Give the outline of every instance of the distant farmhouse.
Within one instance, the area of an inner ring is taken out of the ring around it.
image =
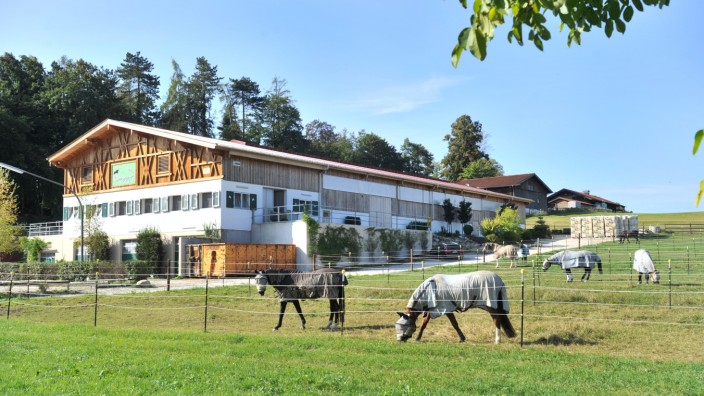
[[[295,244],[298,269],[309,269],[313,263],[308,254],[308,237],[306,224],[300,220],[305,211],[324,226],[335,224],[358,228],[362,235],[367,227],[398,229],[423,233],[427,236],[449,225],[443,220],[443,202],[448,199],[456,208],[462,200],[471,203],[473,228],[478,231],[481,219],[495,216],[495,210],[506,204],[515,204],[524,223],[527,204],[536,198],[522,198],[525,194],[508,194],[445,181],[311,157],[249,145],[242,142],[226,141],[107,119],[47,158],[50,164],[64,170],[63,219],[52,230],[54,235],[34,233],[53,244],[42,253],[42,260],[72,260],[84,253],[75,245],[81,233],[80,206],[86,207],[85,228],[98,226],[112,239],[111,261],[135,260],[136,237],[141,230],[151,228],[159,231],[165,243],[166,255],[173,264],[172,273],[189,276],[187,247],[216,232],[222,242],[245,244]],[[520,187],[524,191],[548,190],[540,180],[534,175]]]
[[[619,203],[608,200],[592,194],[589,191],[579,192],[567,189],[562,189],[548,196],[547,200],[549,209],[554,210],[561,210],[573,208],[581,208],[619,212],[625,212],[625,206]]]
[[[552,191],[534,172],[525,174],[491,177],[461,180],[457,183],[464,185],[488,190],[512,196],[524,198],[532,200],[532,203],[528,204],[526,208],[526,213],[539,212],[546,212],[548,208],[548,201],[547,197]]]

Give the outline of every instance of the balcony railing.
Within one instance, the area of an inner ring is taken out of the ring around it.
[[[63,221],[54,221],[56,222],[36,223],[30,224],[26,226],[27,235],[30,237],[44,236],[55,235],[61,235],[63,232]]]

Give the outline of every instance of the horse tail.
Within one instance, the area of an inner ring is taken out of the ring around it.
[[[516,337],[516,332],[510,320],[508,314],[508,310],[504,306],[505,302],[507,306],[507,300],[504,300],[508,297],[504,286],[499,290],[498,301],[499,301],[498,308],[498,314],[499,324],[502,330],[503,330],[507,337],[512,338]]]

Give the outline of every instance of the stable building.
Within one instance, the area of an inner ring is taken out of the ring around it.
[[[292,244],[296,246],[298,268],[307,269],[312,263],[307,254],[307,228],[301,217],[305,211],[322,224],[346,224],[351,227],[405,229],[423,222],[429,223],[428,233],[448,226],[443,219],[442,203],[447,198],[457,207],[462,200],[470,202],[473,215],[471,223],[478,232],[481,219],[495,216],[496,209],[505,204],[515,204],[520,216],[525,220],[525,208],[532,200],[454,183],[268,149],[235,141],[225,141],[113,120],[105,120],[49,157],[50,164],[64,170],[63,218],[59,235],[43,237],[53,243],[50,249],[55,260],[74,260],[81,251],[75,247],[81,231],[79,211],[80,203],[85,207],[84,232],[99,228],[109,235],[113,244],[111,260],[134,260],[137,234],[147,228],[158,230],[164,240],[169,260],[173,261],[173,273],[189,276],[187,246],[215,235],[221,242],[247,244]]]

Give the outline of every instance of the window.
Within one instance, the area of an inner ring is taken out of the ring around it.
[[[157,173],[160,174],[168,174],[170,169],[169,168],[169,156],[168,154],[166,155],[159,155],[157,158]]]
[[[125,201],[115,202],[115,215],[118,216],[122,216],[126,215],[127,209],[127,202]]]
[[[165,213],[169,211],[169,201],[168,197],[161,197],[160,200],[160,211],[163,213]]]
[[[198,198],[198,194],[191,194],[190,197],[190,209],[192,210],[196,210],[199,208],[198,203],[199,205]]]
[[[40,255],[40,262],[43,262],[52,263],[56,262],[55,257],[56,253],[54,252],[41,252]]]
[[[220,206],[220,193],[219,191],[216,191],[212,192],[212,206],[215,208],[219,208]]]
[[[314,216],[318,216],[319,212],[319,206],[318,201],[308,201],[296,199],[293,199],[293,212],[299,213],[307,211],[310,215]]]
[[[173,196],[169,197],[170,201],[170,207],[172,211],[180,211],[182,208],[181,204],[182,200],[182,196],[178,195],[177,196]]]
[[[213,194],[209,192],[207,193],[202,193],[200,194],[201,208],[212,208]]]
[[[147,214],[153,212],[153,200],[151,199],[144,199],[143,202],[142,206],[143,210],[143,213]]]
[[[136,250],[137,246],[137,240],[127,240],[122,242],[122,261],[129,261],[136,260],[137,258]]]
[[[237,193],[230,191],[226,191],[226,208],[236,208],[254,210],[256,209],[256,204],[257,200],[255,194]],[[219,192],[213,192],[213,203],[214,207],[220,207],[219,198]],[[217,206],[216,206],[216,199],[217,201]]]
[[[83,167],[81,171],[81,183],[84,184],[91,184],[92,182],[92,167],[88,166],[89,167]]]

